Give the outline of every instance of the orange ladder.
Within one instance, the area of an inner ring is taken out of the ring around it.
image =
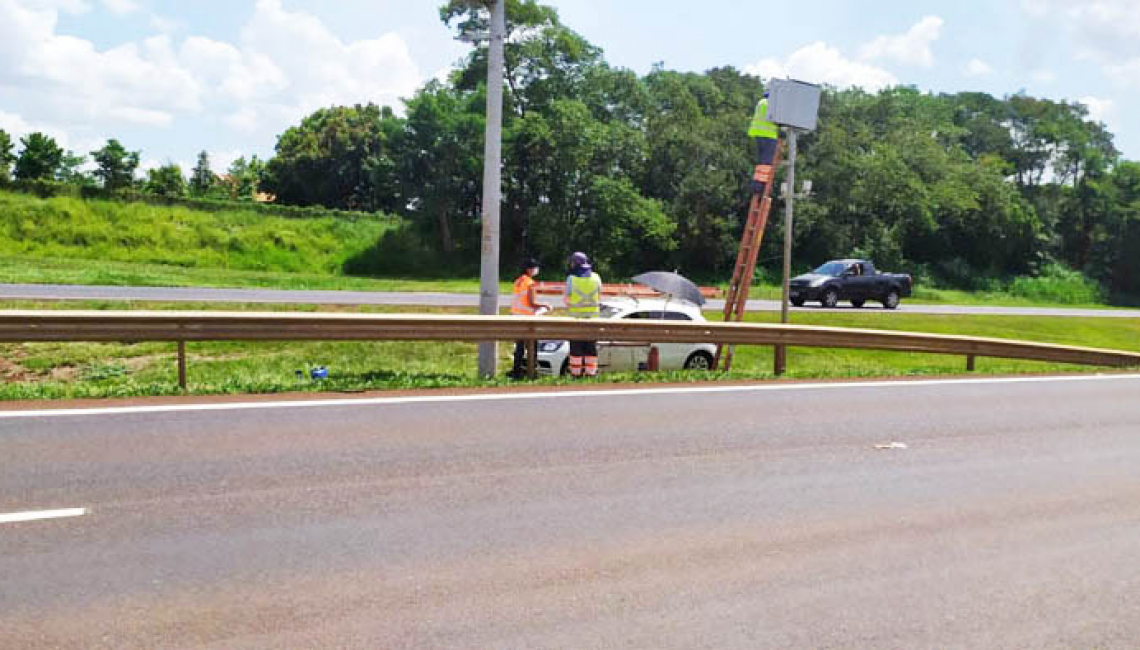
[[[753,179],[765,184],[763,194],[753,193],[732,278],[725,297],[724,322],[742,321],[758,257],[772,202],[770,195],[775,179],[775,171],[780,163],[784,141],[780,139],[771,165],[758,165],[755,169]],[[735,346],[719,344],[712,368],[730,371]]]

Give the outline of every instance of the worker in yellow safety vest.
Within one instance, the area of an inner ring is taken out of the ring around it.
[[[600,303],[603,283],[598,274],[593,271],[589,259],[584,253],[576,252],[569,258],[570,272],[567,278],[563,297],[570,316],[577,318],[598,318],[600,314]],[[571,376],[577,378],[584,376],[595,377],[598,373],[598,353],[596,341],[570,341],[569,368]]]
[[[512,315],[530,316],[543,314],[551,310],[551,306],[537,302],[535,277],[539,274],[539,264],[537,260],[529,258],[522,264],[520,276],[515,280],[511,310]],[[526,373],[526,342],[521,340],[516,342],[513,358],[513,369],[508,375],[513,378],[522,378]]]
[[[765,188],[765,184],[775,177],[772,165],[775,155],[780,134],[778,125],[768,120],[768,102],[769,94],[766,90],[757,104],[753,117],[748,130],[748,135],[755,140],[757,149],[757,163],[751,184],[752,191],[757,194],[762,194]]]

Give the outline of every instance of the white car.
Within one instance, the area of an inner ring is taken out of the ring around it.
[[[705,322],[699,306],[687,301],[661,298],[644,298],[640,299],[619,297],[603,300],[601,304],[601,318],[620,319],[642,319]],[[704,343],[659,343],[652,346],[659,350],[659,370],[698,369],[711,369],[716,351],[716,345]],[[599,372],[621,372],[634,371],[644,368],[647,363],[650,345],[643,343],[626,343],[610,341],[598,341]],[[537,358],[538,372],[543,375],[568,374],[569,342],[545,340],[539,342]]]

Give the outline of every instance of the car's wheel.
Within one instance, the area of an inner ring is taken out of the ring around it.
[[[559,373],[562,377],[569,374],[569,360],[568,358],[563,361]]]
[[[864,306],[865,302],[864,300],[852,300],[851,303],[854,308],[861,308]]]
[[[802,307],[805,303],[805,299],[801,298],[792,298],[790,300],[791,304],[797,307]]]
[[[894,309],[898,307],[900,303],[900,296],[898,291],[892,288],[887,294],[882,301],[884,308],[889,309]]]
[[[689,370],[711,370],[714,360],[712,355],[706,351],[694,351],[687,359],[684,365],[684,369]]]
[[[838,291],[834,288],[826,288],[821,297],[821,305],[826,308],[834,308],[837,306],[839,299]]]

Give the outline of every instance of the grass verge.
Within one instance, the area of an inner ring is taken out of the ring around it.
[[[214,268],[189,268],[168,265],[74,259],[31,259],[22,257],[0,256],[0,283],[172,287],[243,288],[302,290],[415,291],[455,293],[478,293],[479,279],[364,278],[313,272],[258,271]],[[510,292],[510,283],[502,283],[501,291]]]
[[[477,352],[475,344],[424,342],[206,342],[188,344],[190,392],[198,395],[494,386],[517,384],[504,378],[486,381],[475,378]],[[161,343],[115,344],[70,343],[0,344],[0,400],[158,396],[177,394],[174,344]],[[939,316],[898,313],[884,319],[882,314],[796,313],[795,323],[1012,338],[1094,347],[1140,350],[1140,321],[1116,319],[989,316]],[[946,375],[964,373],[963,357],[860,350],[793,348],[789,352],[789,379],[855,378]],[[741,346],[732,373],[672,372],[604,375],[598,383],[772,379],[772,348]],[[23,301],[0,303],[4,309],[212,309],[209,304],[84,302],[44,303]],[[1097,368],[1024,361],[980,358],[977,374],[1037,373],[1067,371],[1094,372]],[[302,305],[236,305],[226,309],[332,311],[342,308]],[[322,365],[330,369],[330,379],[317,382],[308,379],[308,369]],[[774,322],[776,313],[749,314],[748,321]],[[535,385],[566,384],[565,378],[542,378]],[[509,345],[500,345],[502,365],[507,368]],[[367,307],[358,311],[397,312],[399,308]],[[430,313],[469,313],[460,309],[432,309]]]
[[[347,290],[389,292],[479,293],[479,279],[473,278],[430,279],[401,277],[381,278],[357,277],[314,272],[260,271],[233,269],[186,267],[168,265],[79,259],[34,258],[0,255],[0,283],[172,287],[247,288],[290,290]],[[907,304],[935,304],[1102,309],[1115,309],[1097,302],[1068,302],[1014,295],[1007,292],[975,292],[917,287],[913,298],[903,300]],[[750,290],[750,299],[780,301],[781,286],[759,283]],[[502,294],[511,292],[511,283],[504,282],[499,285]],[[541,279],[552,281],[560,280],[547,271]]]

